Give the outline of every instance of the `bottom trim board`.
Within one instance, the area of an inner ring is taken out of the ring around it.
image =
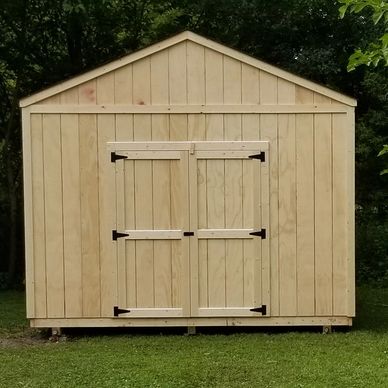
[[[218,317],[210,318],[126,318],[117,317],[119,318],[64,318],[30,319],[30,326],[35,328],[70,327],[145,327],[163,327],[206,326],[259,326],[263,327],[280,326],[352,326],[352,318],[348,317],[276,317],[254,318],[222,318]]]

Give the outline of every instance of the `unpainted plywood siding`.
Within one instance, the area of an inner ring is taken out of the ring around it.
[[[116,264],[116,245],[111,240],[111,230],[115,228],[114,169],[111,168],[106,145],[108,141],[266,140],[270,143],[270,295],[272,316],[353,316],[352,240],[348,226],[353,216],[348,202],[352,200],[351,147],[352,114],[346,113],[278,113],[275,108],[273,113],[153,114],[136,114],[32,113],[30,123],[31,145],[32,199],[32,237],[31,270],[27,279],[33,292],[28,316],[33,318],[60,317],[111,317],[113,305],[117,304],[117,277],[124,273]],[[259,106],[340,105],[335,101],[188,40],[42,101],[39,105],[211,105],[230,105],[255,104]],[[233,242],[230,246],[218,241],[202,241],[199,246],[199,266],[206,261],[206,255],[228,249],[240,255],[244,248],[244,242]],[[167,249],[162,242],[157,249]],[[154,294],[155,308],[159,299]],[[173,243],[169,243],[168,249],[174,249]]]
[[[310,104],[323,105],[332,103],[342,104],[321,94],[309,90],[249,65],[193,42],[187,41],[178,44],[132,63],[123,67],[39,102],[39,104],[133,104],[137,105],[162,104],[203,104],[207,105],[216,104]]]

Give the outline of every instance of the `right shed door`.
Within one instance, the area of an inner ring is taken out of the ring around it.
[[[191,274],[191,316],[208,317],[248,317],[270,315],[270,303],[269,226],[269,177],[268,173],[269,159],[267,142],[238,142],[197,142],[190,156],[190,223],[192,228],[198,231],[190,240]]]

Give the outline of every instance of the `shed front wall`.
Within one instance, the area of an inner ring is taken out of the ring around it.
[[[352,238],[348,231],[350,184],[349,172],[349,128],[351,122],[347,113],[337,114],[90,114],[31,114],[31,144],[33,251],[28,260],[32,269],[27,275],[29,285],[29,318],[49,318],[112,317],[112,306],[117,305],[117,288],[116,243],[111,241],[111,230],[115,228],[115,212],[114,171],[111,167],[106,143],[110,141],[128,141],[255,140],[268,140],[270,145],[270,226],[271,316],[350,316],[354,315],[352,287],[352,258],[349,253],[349,242]]]
[[[115,209],[115,176],[108,155],[106,142],[121,141],[261,140],[270,142],[270,225],[269,229],[270,259],[270,305],[272,317],[307,317],[354,316],[354,113],[353,108],[211,49],[187,40],[153,54],[23,109],[24,161],[26,220],[26,265],[27,309],[29,318],[95,318],[112,316],[112,306],[117,305],[117,286],[116,245],[111,239],[111,230],[116,228]]]

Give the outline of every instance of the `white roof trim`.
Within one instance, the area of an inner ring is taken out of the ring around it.
[[[247,55],[203,37],[191,32],[186,31],[168,39],[123,57],[90,71],[48,88],[20,100],[20,107],[26,107],[59,93],[124,66],[150,55],[186,40],[188,40],[231,57],[235,59],[267,72],[291,82],[326,96],[350,106],[356,106],[357,102],[355,99],[313,82],[278,68]]]

